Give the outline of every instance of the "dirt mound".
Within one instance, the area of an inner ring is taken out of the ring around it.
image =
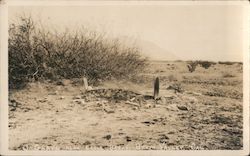
[[[88,91],[84,93],[83,94],[83,98],[93,97],[98,98],[102,98],[110,100],[124,101],[129,100],[133,98],[144,96],[142,94],[136,93],[132,91],[120,89],[107,89],[101,88],[103,89],[96,89]]]

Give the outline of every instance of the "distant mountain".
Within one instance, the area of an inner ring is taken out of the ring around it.
[[[179,58],[170,52],[160,47],[156,44],[152,42],[143,40],[140,40],[136,42],[139,47],[141,50],[142,54],[148,57],[150,58],[148,59],[155,60],[178,60]]]
[[[156,44],[152,42],[145,40],[140,39],[136,39],[125,36],[124,36],[120,38],[118,38],[122,41],[123,45],[124,43],[130,45],[134,43],[140,48],[141,54],[147,57],[151,60],[178,60],[179,58],[170,52],[160,47]]]

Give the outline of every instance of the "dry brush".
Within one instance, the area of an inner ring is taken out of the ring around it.
[[[84,28],[76,30],[60,32],[62,33],[46,29],[42,26],[37,26],[33,19],[30,17],[21,17],[17,21],[9,24],[9,43],[8,47],[9,57],[9,88],[18,88],[23,86],[30,81],[44,80],[48,79],[53,80],[57,80],[63,78],[69,79],[74,78],[87,77],[92,84],[100,80],[106,80],[112,78],[125,78],[134,76],[140,71],[142,71],[147,64],[147,59],[141,56],[139,49],[134,45],[130,47],[122,44],[123,43],[119,39],[111,39],[106,36],[105,33],[100,33]]]

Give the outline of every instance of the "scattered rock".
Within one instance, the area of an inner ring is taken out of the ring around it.
[[[190,102],[190,103],[194,104],[192,103],[197,103],[199,101],[194,97],[190,97],[188,98]]]
[[[89,86],[87,88],[88,91],[93,90],[93,87]]]
[[[48,101],[47,98],[42,99],[39,100],[37,101],[43,103]]]
[[[135,106],[140,107],[140,105],[136,103],[127,101],[124,103],[127,104]]]
[[[161,143],[165,143],[163,144],[168,143],[168,139],[164,139],[160,138],[158,141]]]
[[[133,98],[129,100],[132,102],[137,98],[133,97]]]
[[[72,83],[71,82],[71,81],[67,79],[63,79],[61,80],[57,82],[56,81],[56,85],[59,85],[66,86]]]
[[[27,112],[31,109],[24,109],[23,112]]]
[[[199,96],[201,96],[203,94],[201,93],[189,91],[186,91],[185,93],[194,95]]]
[[[98,101],[97,104],[100,103],[101,104],[105,104],[109,102],[106,100],[100,100],[102,101]]]
[[[110,147],[105,145],[101,147],[104,149],[108,149]]]
[[[166,104],[166,98],[164,97],[160,97],[160,104]]]
[[[156,118],[158,119],[153,119],[154,122],[160,122],[164,120],[164,118]]]
[[[15,111],[16,109],[16,107],[12,107],[11,109],[10,107],[10,111]]]
[[[114,110],[110,110],[105,108],[104,111],[109,114],[111,113],[115,113],[115,111]]]
[[[92,143],[89,141],[87,141],[82,144],[84,145],[87,146],[85,145],[90,145]]]
[[[177,107],[179,110],[188,111],[188,108],[184,106],[177,106]]]
[[[108,140],[110,140],[112,136],[111,135],[107,135],[102,138],[104,138]]]
[[[85,102],[86,101],[77,99],[72,101],[75,103],[80,104],[85,104]]]
[[[152,104],[147,104],[146,103],[145,108],[153,108],[155,106]]]
[[[149,125],[154,124],[156,123],[152,121],[143,121],[145,122],[141,122],[143,123],[149,126]]]
[[[15,99],[11,99],[8,104],[9,106],[15,109],[17,108],[15,107],[19,107],[17,106],[21,105],[21,103],[16,101]]]
[[[204,105],[212,105],[217,106],[219,104],[215,101],[206,101],[205,100]]]
[[[169,139],[169,137],[164,134],[162,134],[158,135],[162,137],[159,139]]]
[[[174,143],[167,143],[168,146],[174,146],[176,144]]]
[[[138,107],[133,107],[132,110],[138,110]]]
[[[132,138],[128,136],[125,137],[127,142],[133,141],[132,140]]]
[[[75,96],[71,99],[81,99],[81,96]]]
[[[62,96],[59,98],[60,100],[65,99],[65,98],[66,97]]]
[[[58,81],[57,83],[56,81],[56,85],[63,85],[62,81]]]
[[[58,91],[56,91],[54,92],[48,93],[48,95],[58,95]]]
[[[176,133],[172,131],[167,134],[172,134]]]
[[[167,96],[164,96],[165,99],[167,99],[171,100],[177,98],[177,96],[175,95],[171,95]]]

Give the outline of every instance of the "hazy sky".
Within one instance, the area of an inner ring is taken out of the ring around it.
[[[92,27],[95,29],[102,29],[115,36],[127,36],[152,42],[156,45],[177,56],[181,59],[192,59],[215,60],[215,61],[222,60],[242,61],[243,58],[242,53],[242,26],[243,28],[242,10],[241,6],[209,5],[175,5],[153,6],[135,6],[130,6],[39,6],[24,6],[26,7],[15,6],[9,7],[9,19],[14,19],[18,14],[23,13],[29,14],[46,23],[50,23],[57,26],[56,28],[68,26],[70,28],[81,25]],[[156,50],[153,55],[158,55]]]

